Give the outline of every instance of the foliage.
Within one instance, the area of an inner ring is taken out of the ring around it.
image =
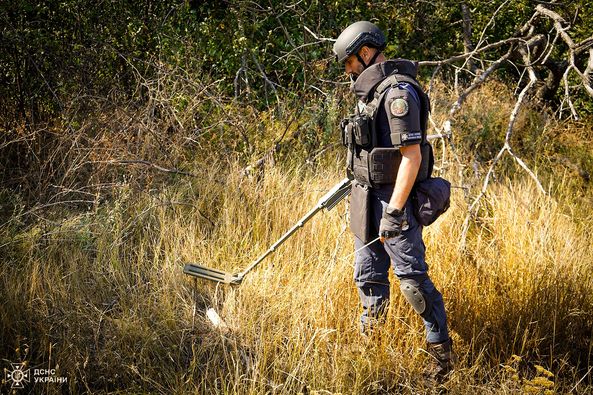
[[[331,2],[307,1],[290,5],[277,0],[263,4],[241,0],[230,2],[89,2],[84,0],[52,1],[39,4],[24,0],[0,4],[3,39],[0,45],[0,104],[2,185],[17,189],[26,202],[47,202],[56,196],[55,188],[73,190],[87,188],[86,193],[105,193],[89,185],[89,181],[104,183],[117,181],[122,172],[107,170],[106,161],[139,160],[180,168],[198,151],[220,151],[246,162],[262,155],[279,136],[278,122],[300,128],[287,135],[299,143],[295,148],[304,155],[314,155],[321,145],[336,141],[335,122],[345,111],[346,86],[339,81],[343,72],[332,60],[329,39],[337,36],[343,27],[360,18],[374,21],[385,30],[389,40],[387,55],[421,60],[446,58],[463,51],[461,7],[457,2],[375,2],[371,7],[360,2],[341,0]],[[493,42],[510,36],[530,15],[533,5],[527,1],[497,1],[493,2],[467,1],[471,14],[473,42]],[[573,21],[575,40],[585,38],[591,30],[591,21],[583,17],[585,2],[549,5]],[[579,109],[588,110],[591,101],[577,95],[574,100]],[[503,78],[518,78],[511,65]],[[458,82],[468,81],[473,76],[461,73]],[[267,117],[275,119],[270,128],[264,124]],[[429,67],[421,70],[425,77],[433,73]],[[446,80],[454,75],[448,69],[443,72]],[[555,56],[567,50],[560,45]],[[292,114],[293,107],[299,109],[299,115]],[[239,121],[248,114],[248,123]],[[139,185],[148,185],[142,176]],[[558,92],[557,103],[564,97]]]

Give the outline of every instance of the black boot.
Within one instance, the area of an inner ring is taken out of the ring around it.
[[[452,349],[452,340],[449,338],[448,340],[442,343],[427,343],[427,350],[431,357],[431,359],[425,371],[425,375],[428,380],[434,383],[442,383],[452,371],[454,367],[454,363],[456,362],[456,357]]]

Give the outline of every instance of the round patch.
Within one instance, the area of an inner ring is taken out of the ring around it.
[[[393,100],[390,106],[390,110],[393,116],[399,117],[403,117],[407,114],[409,109],[407,100],[406,100],[402,98],[395,98],[397,99]]]

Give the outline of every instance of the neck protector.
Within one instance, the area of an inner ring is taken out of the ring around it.
[[[375,87],[388,76],[392,74],[404,74],[414,78],[417,76],[418,66],[417,62],[413,62],[405,59],[395,59],[393,60],[388,60],[384,62],[372,65],[367,68],[361,73],[353,84],[351,88],[358,98],[365,103],[372,97]]]

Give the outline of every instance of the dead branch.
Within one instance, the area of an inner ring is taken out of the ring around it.
[[[307,26],[303,26],[303,28],[315,38],[315,40],[316,40],[320,42],[335,42],[336,40],[337,39],[331,38],[321,37],[310,30]]]
[[[508,44],[512,44],[520,42],[525,41],[525,39],[521,37],[512,37],[507,39],[496,42],[463,54],[456,55],[445,60],[435,61],[418,61],[419,66],[442,66],[451,64],[461,60],[464,60],[471,57],[481,53],[490,51],[501,47]]]
[[[503,146],[494,158],[483,180],[481,189],[470,205],[462,229],[462,248],[465,248],[465,242],[471,218],[476,216],[479,204],[487,189],[499,161],[506,152],[533,180],[541,193],[547,194],[537,176],[521,158],[513,150],[510,142],[518,114],[529,93],[538,81],[534,67],[545,66],[550,70],[548,74],[549,83],[557,87],[562,80],[564,87],[564,102],[568,103],[572,116],[578,120],[578,115],[571,98],[569,80],[569,75],[573,71],[577,74],[586,93],[593,97],[593,90],[590,79],[593,67],[593,36],[576,43],[569,34],[570,25],[561,16],[539,4],[530,18],[517,32],[514,36],[498,42],[482,46],[485,31],[493,20],[488,23],[475,47],[471,50],[471,42],[464,40],[466,52],[445,60],[418,62],[422,66],[436,66],[431,79],[428,92],[432,90],[433,80],[444,65],[455,67],[456,85],[459,72],[467,72],[473,75],[471,68],[472,61],[479,55],[508,46],[507,51],[490,64],[488,68],[481,73],[477,73],[472,83],[459,94],[449,110],[448,118],[444,120],[440,128],[430,119],[433,126],[444,142],[451,144],[451,124],[456,114],[469,96],[474,92],[498,69],[505,63],[513,61],[519,53],[523,63],[514,65],[520,71],[522,67],[525,74],[529,76],[529,81],[521,90],[509,118]],[[538,18],[551,19],[554,25],[555,35],[552,41],[549,34],[536,34],[536,22]],[[560,40],[566,44],[568,51],[564,60],[555,62],[549,59]],[[590,51],[584,71],[578,67],[576,57],[586,50]],[[465,36],[469,27],[469,16],[463,5]],[[458,61],[463,61],[463,66],[454,66]],[[497,12],[507,3],[505,2],[498,8]]]
[[[574,106],[570,97],[570,91],[569,87],[568,76],[571,70],[572,66],[573,65],[569,65],[566,69],[563,75],[562,79],[565,89],[565,94],[564,99],[568,104],[571,111],[571,113],[575,120],[578,120],[579,118]]]
[[[531,61],[529,56],[529,52],[523,51],[523,58],[526,65],[529,77],[529,82],[522,90],[510,115],[505,137],[505,141],[503,146],[494,159],[488,171],[483,183],[481,191],[470,206],[462,228],[462,233],[461,250],[465,249],[467,233],[469,229],[470,220],[476,213],[478,205],[481,199],[485,194],[495,167],[498,162],[506,151],[511,157],[518,162],[521,167],[533,178],[539,189],[545,196],[546,192],[538,178],[518,156],[513,152],[510,144],[510,140],[512,136],[513,128],[518,114],[528,92],[537,82],[537,78],[531,65]]]
[[[515,49],[511,47],[507,52],[496,61],[492,63],[490,67],[479,76],[479,78],[460,94],[458,98],[455,102],[451,108],[449,112],[449,116],[451,117],[460,109],[462,104],[470,94],[480,86],[486,79],[490,74],[500,67],[503,63],[509,59]]]
[[[584,73],[576,65],[575,60],[577,48],[580,52],[593,44],[593,36],[588,38],[582,42],[576,44],[567,32],[570,28],[570,25],[558,14],[538,4],[536,7],[536,12],[553,20],[555,29],[569,49],[569,55],[568,57],[570,64],[565,75],[565,87],[567,87],[567,74],[572,68],[578,74],[581,79],[582,85],[588,94],[593,97],[593,89],[590,83],[587,70],[590,70],[591,58],[593,55],[590,55],[589,61]],[[569,101],[573,114],[575,113],[570,100]]]
[[[115,165],[132,165],[137,164],[146,166],[157,170],[162,172],[187,176],[194,177],[198,177],[198,175],[188,172],[184,171],[174,168],[165,168],[145,160],[112,160],[108,161],[92,161],[88,163],[101,163]]]
[[[536,12],[546,16],[554,21],[555,28],[562,37],[565,42],[569,45],[569,48],[573,49],[575,45],[572,39],[566,32],[569,28],[569,24],[558,14],[546,8],[539,3],[536,7]],[[566,24],[566,27],[562,26]]]
[[[303,26],[304,29],[314,37],[316,41],[302,44],[296,47],[292,41],[289,42],[293,45],[293,49],[281,56],[276,59],[272,64],[275,64],[280,61],[288,57],[294,53],[306,47],[322,44],[326,42],[334,42],[337,40],[330,38],[320,37],[309,29],[307,26]],[[286,30],[284,34],[288,34]],[[300,58],[300,53],[299,56]]]
[[[585,79],[590,82],[590,78],[589,74],[593,71],[593,49],[589,49],[589,57],[588,61],[587,66],[583,74],[584,74]]]

